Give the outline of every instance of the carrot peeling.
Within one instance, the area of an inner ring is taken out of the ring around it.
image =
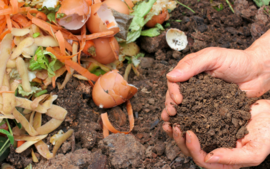
[[[19,147],[26,142],[24,141],[17,141],[17,147]]]
[[[101,114],[101,118],[103,123],[103,128],[104,130],[104,127],[108,130],[113,133],[121,133],[128,134],[133,130],[134,126],[134,119],[132,106],[129,100],[126,103],[128,115],[130,126],[130,130],[125,132],[118,131],[118,130],[114,128],[110,121],[109,122],[108,114],[106,113]],[[106,133],[106,129],[105,128],[105,132],[103,131],[103,134],[105,138],[107,131]]]
[[[59,32],[58,30],[56,34],[55,32],[55,36],[58,42],[60,49],[60,50],[63,56],[64,54],[65,56],[65,40],[61,31],[59,29]]]
[[[53,76],[52,79],[52,85],[54,89],[56,85],[56,76]]]
[[[36,18],[38,18],[45,21],[47,20],[47,18],[46,14],[42,13],[44,12],[39,12],[36,14]]]
[[[95,33],[88,35],[85,36],[86,40],[92,40],[97,38],[104,37],[111,35],[115,34],[114,33],[114,31],[105,31],[103,32]],[[82,36],[75,36],[80,40],[82,40]]]
[[[12,24],[11,20],[10,15],[5,15],[7,23],[8,28],[11,32],[12,28]]]
[[[19,12],[19,8],[18,1],[16,0],[10,0],[10,3],[12,7],[13,14],[15,14]]]
[[[65,64],[69,66],[70,67],[75,70],[83,76],[87,78],[91,86],[93,86],[93,82],[91,81],[94,81],[95,82],[99,77],[94,74],[91,73],[86,69],[79,64],[70,60],[65,60]]]

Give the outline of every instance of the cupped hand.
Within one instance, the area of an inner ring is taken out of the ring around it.
[[[237,140],[236,148],[228,149],[230,148],[219,148],[214,150],[208,154],[202,150],[201,150],[199,141],[196,135],[191,131],[186,131],[186,136],[184,139],[178,125],[174,125],[173,130],[173,136],[176,142],[184,154],[192,157],[195,163],[200,166],[209,169],[237,169],[243,167],[256,166],[263,162],[265,158],[269,155],[270,151],[270,100],[260,100],[251,106],[251,119],[248,124],[247,128],[249,132],[244,138]]]

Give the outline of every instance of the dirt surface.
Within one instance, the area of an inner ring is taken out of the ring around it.
[[[233,6],[235,13],[232,12],[225,1],[221,0],[215,0],[214,3],[223,3],[224,9],[219,12],[212,8],[209,0],[182,0],[181,2],[192,8],[196,12],[193,13],[184,7],[179,5],[171,14],[171,18],[163,26],[170,24],[167,28],[177,28],[185,32],[188,38],[188,46],[180,52],[171,50],[166,44],[164,33],[157,37],[151,38],[145,37],[138,40],[141,50],[147,54],[141,61],[139,68],[140,76],[136,76],[132,71],[129,77],[128,82],[138,87],[138,92],[131,100],[132,106],[134,111],[135,125],[133,130],[129,136],[118,138],[114,135],[109,135],[110,139],[103,139],[102,130],[100,123],[100,113],[109,112],[109,118],[114,126],[121,131],[125,131],[129,130],[129,125],[126,111],[125,104],[121,105],[114,109],[99,109],[93,102],[91,96],[91,88],[87,82],[77,80],[73,78],[64,89],[60,91],[57,89],[50,90],[57,94],[58,98],[55,103],[67,109],[68,114],[62,125],[48,136],[44,141],[48,144],[50,137],[61,129],[65,131],[71,128],[75,130],[75,134],[62,145],[54,159],[48,160],[38,156],[40,162],[36,163],[32,162],[31,154],[27,152],[20,154],[11,153],[5,162],[9,163],[19,169],[24,167],[31,162],[35,168],[86,168],[90,169],[117,168],[131,168],[137,166],[137,168],[162,169],[168,169],[172,168],[183,169],[191,169],[200,168],[194,164],[192,159],[183,155],[172,139],[170,139],[162,129],[162,121],[160,117],[161,112],[164,108],[165,96],[167,89],[166,74],[176,66],[179,61],[188,54],[210,46],[237,49],[246,49],[270,27],[269,20],[269,16],[264,13],[263,8],[257,8],[252,0],[235,0]],[[112,157],[125,148],[125,146],[130,146],[121,155],[121,160],[116,160]],[[268,159],[256,168],[270,168],[270,163]],[[43,124],[49,119],[45,116],[43,116]],[[57,79],[57,82],[62,83],[64,77]],[[119,71],[123,75],[125,66]],[[38,151],[33,147],[34,152]],[[52,150],[52,145],[48,148]],[[135,153],[130,153],[133,149]],[[137,155],[135,159],[133,158],[135,154]]]
[[[181,104],[176,107],[177,115],[171,118],[170,122],[173,124],[180,124],[181,131],[184,133],[188,130],[192,130],[198,137],[200,141],[202,149],[208,153],[217,148],[223,147],[232,148],[236,146],[236,140],[243,138],[248,132],[246,128],[247,123],[251,117],[250,110],[250,106],[258,99],[247,98],[245,92],[241,91],[236,84],[228,83],[220,79],[213,78],[209,75],[203,73],[192,78],[188,81],[181,84],[180,90],[183,96],[183,100]]]

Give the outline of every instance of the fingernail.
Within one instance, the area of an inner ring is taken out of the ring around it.
[[[207,160],[204,162],[208,163],[219,163],[220,157],[216,156],[212,156]]]
[[[189,132],[187,130],[186,134],[187,132],[186,137],[186,141],[187,143],[191,143],[191,136]]]
[[[179,73],[182,72],[176,69],[174,70],[173,70],[167,74],[167,77],[169,77],[173,78],[179,76]]]

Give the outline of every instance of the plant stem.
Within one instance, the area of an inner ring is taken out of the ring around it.
[[[177,2],[177,3],[184,7],[188,9],[192,12],[195,13],[195,11],[191,9],[191,8],[178,1]]]
[[[8,119],[5,119],[9,129],[10,134],[13,135],[13,134],[12,130],[8,121]]]
[[[4,149],[6,145],[9,141],[9,139],[7,139],[3,146],[2,146],[0,150],[0,154],[2,154],[2,150]]]
[[[230,2],[228,1],[230,0],[226,0],[226,1],[230,8],[233,13],[235,13],[233,8],[232,7]]]

